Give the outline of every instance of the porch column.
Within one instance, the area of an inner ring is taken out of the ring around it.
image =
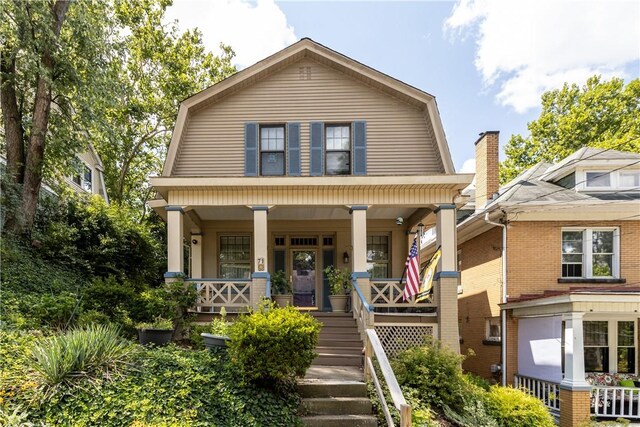
[[[351,221],[351,229],[352,257],[352,268],[353,276],[356,280],[359,288],[364,297],[367,302],[371,302],[371,291],[369,281],[370,276],[367,270],[367,212],[368,206],[364,205],[355,205],[350,207]],[[351,296],[356,298],[356,295]]]
[[[456,206],[452,204],[439,205],[435,210],[436,216],[436,247],[440,247],[442,254],[437,266],[435,276],[438,311],[438,339],[455,352],[460,352],[459,336],[457,291],[460,279],[460,274],[457,270]]]
[[[585,379],[583,326],[583,312],[573,312],[563,315],[565,342],[565,369],[564,378],[560,384],[560,427],[567,427],[581,424],[590,418],[590,397],[591,387]]]
[[[191,238],[190,242],[191,248],[191,269],[190,274],[191,278],[203,278],[202,273],[203,237],[201,231],[196,233],[191,233]]]
[[[254,218],[253,249],[254,254],[252,280],[251,297],[251,304],[255,309],[266,296],[266,291],[267,283],[270,277],[267,271],[268,265],[268,243],[267,222],[268,206],[252,206]]]
[[[166,206],[167,216],[167,271],[165,274],[165,279],[171,279],[179,276],[184,273],[184,254],[183,245],[184,235],[183,228],[184,222],[183,218],[184,212],[180,206]]]

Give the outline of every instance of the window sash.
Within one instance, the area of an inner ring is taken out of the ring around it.
[[[251,255],[250,236],[246,235],[227,235],[219,237],[219,268],[220,278],[229,279],[246,279],[250,278],[251,270]]]
[[[501,324],[500,317],[493,317],[491,318],[486,318],[485,325],[486,323],[485,339],[489,341],[501,341]]]
[[[284,125],[260,125],[260,175],[265,176],[284,176],[286,168],[286,137]]]
[[[343,124],[325,125],[325,139],[324,143],[325,153],[325,175],[347,175],[351,174],[351,152],[352,148],[351,133],[351,126]]]
[[[619,228],[568,228],[562,230],[561,265],[561,277],[566,278],[615,278],[619,277]]]
[[[372,278],[389,278],[389,262],[390,258],[389,253],[389,235],[367,235],[367,259],[368,271],[371,275]]]
[[[612,176],[611,172],[605,171],[587,171],[585,175],[586,177],[585,186],[588,188],[607,188],[611,187],[612,181]]]
[[[584,350],[585,372],[624,373],[636,374],[637,352],[636,320],[603,319],[605,318],[597,318],[583,321]],[[562,345],[564,350],[564,322],[563,323]],[[564,351],[563,352],[563,364],[564,362]]]

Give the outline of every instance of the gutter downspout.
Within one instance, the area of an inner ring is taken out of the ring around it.
[[[494,222],[489,219],[489,215],[488,211],[485,215],[484,219],[486,223],[497,226],[502,227],[502,299],[502,304],[507,303],[507,228],[506,224]],[[507,386],[507,350],[506,327],[506,311],[501,307],[501,372],[501,386]]]

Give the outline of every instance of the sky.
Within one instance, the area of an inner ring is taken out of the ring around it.
[[[166,15],[167,22],[176,19],[181,29],[197,27],[202,31],[204,44],[210,50],[218,53],[220,42],[231,46],[236,54],[233,64],[242,69],[306,37],[435,96],[456,170],[462,172],[474,172],[474,145],[479,133],[488,130],[499,130],[502,148],[512,134],[528,135],[527,123],[539,117],[541,93],[561,87],[564,82],[584,85],[588,77],[600,73],[604,78],[620,77],[627,81],[640,77],[640,0],[468,0],[446,1],[363,1],[175,0]]]

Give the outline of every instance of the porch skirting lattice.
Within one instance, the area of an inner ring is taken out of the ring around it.
[[[386,354],[391,357],[408,348],[414,346],[422,345],[427,336],[435,337],[435,325],[426,325],[422,324],[418,325],[394,324],[383,324],[375,323],[375,330],[379,337]]]

